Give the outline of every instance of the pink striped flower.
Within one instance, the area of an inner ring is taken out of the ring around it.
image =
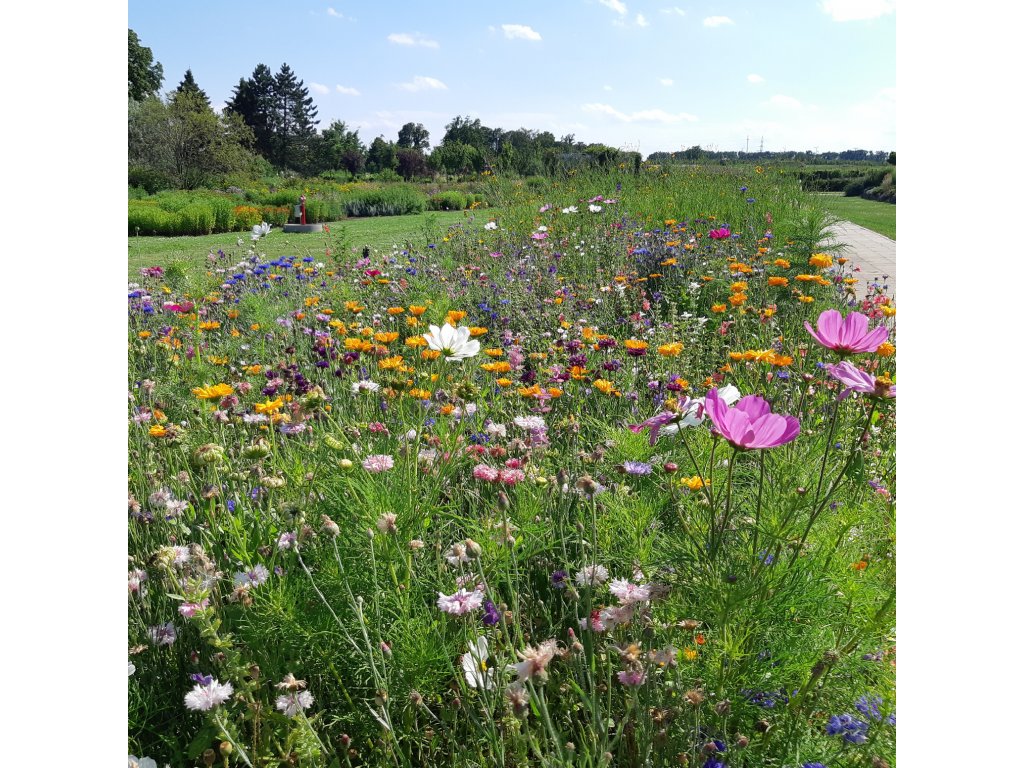
[[[735,448],[746,450],[778,447],[795,439],[800,431],[799,421],[794,416],[773,414],[768,403],[761,397],[754,395],[744,397],[731,409],[721,398],[717,390],[711,389],[707,394],[705,399],[707,414],[717,431]]]
[[[876,351],[879,345],[888,339],[889,330],[881,324],[869,332],[868,327],[868,317],[858,312],[851,312],[844,318],[839,311],[831,309],[819,314],[817,331],[805,320],[805,327],[819,344],[835,351],[841,356],[871,352]]]
[[[896,398],[896,386],[884,380],[876,377],[856,367],[848,361],[844,361],[837,364],[831,364],[826,366],[830,375],[847,387],[840,395],[839,400],[841,401],[848,397],[852,392],[860,392],[874,397],[885,398]]]

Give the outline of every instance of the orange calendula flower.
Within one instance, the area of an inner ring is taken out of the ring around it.
[[[260,324],[256,323],[250,325],[250,330],[253,331],[259,331],[261,328]]]
[[[562,396],[563,392],[562,390],[556,387],[551,387],[546,390],[548,394],[551,398],[556,399]]]
[[[817,253],[811,255],[809,259],[809,265],[820,268],[826,268],[832,266],[833,262],[833,259],[831,255],[823,253]]]
[[[742,293],[746,291],[748,287],[748,283],[745,281],[738,281],[730,284],[730,291],[733,293]]]
[[[581,380],[586,378],[590,371],[581,366],[572,366],[570,369],[570,374],[573,380]]]
[[[306,307],[312,307],[317,305],[321,298],[317,296],[305,297],[304,303]]]
[[[398,339],[399,335],[397,332],[377,332],[374,337],[377,342],[383,344],[389,344]]]
[[[500,378],[495,381],[497,385],[504,388],[508,387],[512,384],[512,380],[507,378]]]
[[[463,319],[466,317],[467,313],[463,311],[450,310],[446,316],[446,321],[454,327]]]
[[[231,309],[233,310],[229,310],[227,314],[228,318],[233,320],[238,318],[240,314],[238,310]]]
[[[734,293],[729,298],[729,303],[734,306],[738,306],[744,303],[748,298],[746,294],[740,293]]]
[[[727,311],[727,304],[716,304],[711,306],[711,311],[714,313],[723,313]]]
[[[147,339],[151,337],[152,333],[149,331],[142,331],[138,333],[138,337],[141,339]]]
[[[235,391],[231,386],[225,383],[221,383],[206,387],[200,387],[192,389],[192,394],[201,400],[218,399],[232,395]]]
[[[504,350],[500,348],[492,348],[490,349],[485,349],[484,351],[486,355],[492,358],[500,358],[504,356]]]
[[[404,363],[403,357],[399,354],[394,356],[386,357],[378,361],[378,367],[383,370],[392,370],[401,368]]]
[[[453,404],[449,403],[444,405],[440,408],[440,413],[443,415],[449,415],[454,411],[455,407]]]
[[[426,339],[422,336],[414,336],[408,337],[405,341],[405,345],[411,347],[422,347],[427,345]]]
[[[692,477],[684,477],[680,478],[680,485],[687,488],[692,491],[697,491],[706,486],[706,484],[699,474]]]
[[[789,282],[788,278],[782,277],[774,276],[768,278],[768,285],[774,287],[783,287],[788,286]]]
[[[773,261],[773,265],[780,268],[786,269],[790,268],[791,264],[788,260],[782,258],[778,258]]]
[[[880,308],[883,315],[887,317],[893,317],[896,313],[896,308],[889,306],[883,306]]]
[[[621,392],[616,389],[611,381],[603,379],[596,379],[593,383],[594,387],[606,395],[617,397],[621,397]]]
[[[666,357],[674,357],[680,355],[684,348],[682,342],[671,342],[659,346],[657,350],[659,355]]]
[[[650,346],[647,342],[631,338],[624,341],[624,345],[627,350],[645,350]]]
[[[814,297],[810,296],[800,296],[798,300],[803,303],[809,304],[814,302]]]
[[[254,364],[249,366],[244,367],[243,370],[249,375],[259,375],[262,371],[262,366],[258,364]]]
[[[890,357],[895,356],[896,348],[891,342],[884,342],[879,345],[876,351],[880,357]]]
[[[409,312],[415,317],[419,317],[424,314],[427,308],[426,306],[410,305]]]
[[[439,359],[441,353],[437,350],[426,349],[422,350],[420,354],[422,359],[427,361]]]
[[[866,569],[868,565],[867,560],[863,559],[855,563],[851,564],[851,568],[858,571],[862,571]]]
[[[800,274],[795,277],[796,281],[805,282],[817,282],[818,279],[817,276],[808,274]]]
[[[345,309],[353,313],[357,313],[362,312],[365,308],[365,306],[361,305],[356,301],[345,301]]]
[[[486,372],[495,373],[508,373],[511,369],[511,365],[506,361],[495,361],[495,362],[484,364],[479,367]]]
[[[387,313],[392,316],[402,315],[406,310],[402,307],[391,307],[387,309]]]
[[[199,330],[202,331],[215,330],[221,328],[221,323],[218,321],[204,321],[199,324]]]
[[[470,329],[470,336],[475,337],[485,335],[488,331],[487,327],[481,327],[471,326]]]
[[[151,437],[159,438],[167,435],[168,431],[165,427],[159,424],[157,424],[150,427],[148,432]]]
[[[698,655],[697,649],[692,647],[688,647],[682,651],[683,657],[688,661],[692,661],[696,659]]]

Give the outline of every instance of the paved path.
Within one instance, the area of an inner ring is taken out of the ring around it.
[[[851,260],[847,267],[860,267],[860,272],[854,273],[861,281],[856,285],[858,297],[865,297],[869,284],[876,281],[888,287],[887,294],[895,298],[896,294],[896,241],[848,221],[842,221],[833,226],[835,237],[832,243],[844,243],[848,246],[840,253]]]

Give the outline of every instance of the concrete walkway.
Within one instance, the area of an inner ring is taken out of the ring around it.
[[[862,298],[866,295],[869,283],[875,282],[888,287],[887,294],[895,298],[896,294],[896,241],[848,221],[841,221],[832,227],[835,237],[829,243],[830,245],[843,244],[848,246],[838,254],[850,259],[846,269],[859,267],[861,271],[852,273],[861,280],[856,285],[858,298]]]

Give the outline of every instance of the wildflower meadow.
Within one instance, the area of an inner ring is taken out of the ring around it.
[[[267,222],[184,265],[146,266],[128,285],[128,750],[140,764],[184,766],[471,766],[793,768],[894,765],[895,759],[895,303],[827,238],[829,219],[784,171],[754,166],[717,171],[647,166],[560,177],[540,185],[489,177],[488,208],[470,211],[435,240],[415,235],[387,250],[340,247],[329,228],[303,252],[270,258],[265,253],[283,233]]]

